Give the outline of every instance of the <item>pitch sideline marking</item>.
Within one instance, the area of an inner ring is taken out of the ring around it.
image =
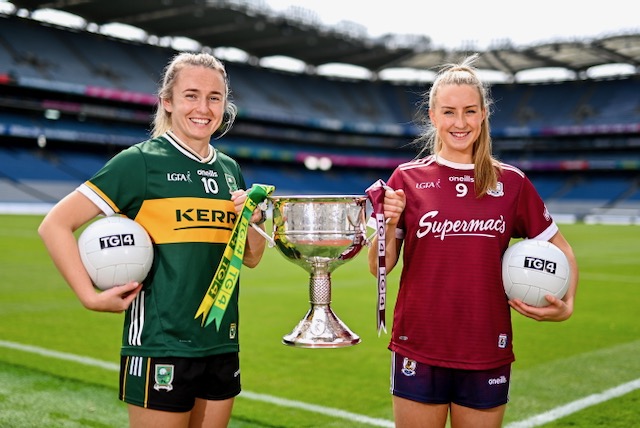
[[[640,378],[626,383],[566,404],[524,420],[508,424],[504,428],[534,428],[561,418],[586,408],[626,394],[640,388]],[[246,391],[242,391],[240,396],[251,400],[265,402],[285,407],[297,408],[308,411],[380,427],[394,428],[394,422],[388,420],[373,418],[337,409],[280,398],[274,396]],[[26,345],[8,341],[0,340],[0,346],[12,349],[74,362],[82,364],[114,371],[119,371],[119,365],[91,358],[63,352],[50,350],[30,345]]]
[[[379,427],[388,428],[392,428],[395,426],[393,422],[387,420],[374,418],[341,410],[277,397],[265,394],[256,393],[248,391],[242,391],[240,397],[256,401],[260,401],[285,407],[296,408],[329,416]],[[0,340],[0,347],[12,349],[58,359],[75,362],[81,364],[113,371],[119,371],[119,364],[103,361],[89,357],[85,357],[69,353],[51,350],[35,346]]]
[[[533,428],[556,420],[591,406],[596,405],[609,400],[626,394],[632,391],[640,388],[640,378],[636,380],[611,388],[600,393],[593,394],[583,398],[555,408],[547,412],[539,414],[530,418],[520,421],[508,424],[504,428]]]

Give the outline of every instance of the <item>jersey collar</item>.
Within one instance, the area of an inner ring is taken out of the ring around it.
[[[216,152],[214,148],[210,145],[208,146],[209,150],[207,156],[203,157],[198,154],[176,136],[173,132],[169,130],[162,136],[166,139],[178,150],[186,156],[196,161],[201,163],[210,164],[214,162],[216,158]]]
[[[435,155],[434,156],[435,160],[439,165],[448,166],[448,167],[460,170],[473,170],[474,168],[474,164],[472,163],[468,164],[458,163],[446,160],[437,154]]]

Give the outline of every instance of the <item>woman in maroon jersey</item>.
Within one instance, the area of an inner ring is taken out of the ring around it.
[[[386,184],[383,209],[387,223],[384,262],[388,273],[397,263],[403,247],[402,270],[389,348],[392,352],[391,392],[393,396],[394,417],[397,427],[445,427],[448,417],[453,428],[501,427],[508,399],[511,364],[515,359],[512,346],[511,308],[523,315],[539,321],[564,321],[572,315],[578,279],[577,263],[571,247],[550,215],[537,191],[522,171],[510,165],[499,162],[492,156],[489,121],[491,100],[473,65],[475,54],[459,64],[450,64],[442,67],[425,99],[424,108],[428,110],[429,121],[425,133],[416,141],[423,146],[422,154],[412,161],[398,166]],[[571,273],[570,287],[563,300],[547,295],[548,307],[532,307],[516,299],[507,301],[502,283],[501,258],[513,237],[550,241],[561,249],[569,260]],[[378,245],[375,241],[368,252],[371,274],[378,275]]]

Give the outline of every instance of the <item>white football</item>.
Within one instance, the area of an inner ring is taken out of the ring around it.
[[[513,244],[505,251],[502,261],[502,276],[505,293],[509,299],[517,298],[530,305],[539,307],[548,306],[549,302],[543,297],[549,294],[562,299],[568,290],[570,278],[570,270],[567,258],[559,248],[550,242],[541,240],[526,239]]]
[[[94,284],[97,288],[104,290],[133,281],[142,282],[147,276],[153,262],[154,254],[152,242],[146,230],[138,223],[128,218],[121,216],[109,216],[95,221],[88,226],[81,234],[78,239],[78,247],[83,264]]]

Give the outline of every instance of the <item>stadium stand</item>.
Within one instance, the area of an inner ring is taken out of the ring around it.
[[[53,203],[96,171],[114,153],[147,137],[159,72],[175,50],[125,41],[83,31],[65,29],[19,17],[0,15],[0,203]],[[411,142],[419,133],[414,112],[426,85],[374,81],[359,81],[277,71],[241,63],[227,62],[235,104],[239,106],[238,122],[230,134],[213,144],[238,159],[249,182],[275,184],[278,193],[329,193],[360,194],[378,178],[386,179],[395,166],[414,157],[417,153]],[[492,120],[494,146],[499,158],[526,171],[553,212],[581,217],[614,210],[640,217],[640,77],[635,75],[606,80],[585,79],[565,82],[496,84],[491,88],[495,103]],[[306,169],[303,161],[310,156],[331,158],[334,167],[326,171]]]

